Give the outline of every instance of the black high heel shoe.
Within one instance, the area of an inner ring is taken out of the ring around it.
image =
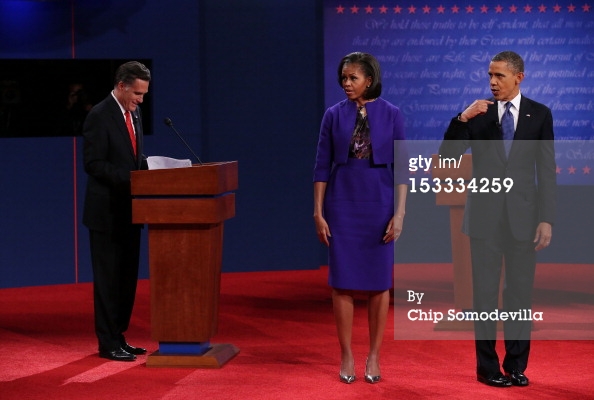
[[[366,359],[366,364],[365,373],[364,377],[366,382],[372,384],[378,383],[381,379],[381,375],[371,375],[367,372],[368,370],[367,364],[367,360]]]

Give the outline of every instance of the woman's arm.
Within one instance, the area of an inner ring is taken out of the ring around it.
[[[384,243],[388,243],[399,238],[402,231],[405,212],[406,198],[408,189],[408,185],[404,184],[397,184],[396,187],[397,204],[395,213],[388,225],[385,234],[383,238]]]
[[[329,247],[329,242],[328,237],[332,237],[331,236],[330,230],[326,221],[323,215],[323,206],[327,182],[320,181],[316,181],[314,184],[314,220],[316,227],[316,232],[320,242]]]

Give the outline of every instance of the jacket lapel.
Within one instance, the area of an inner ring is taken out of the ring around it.
[[[134,153],[132,145],[129,134],[127,128],[124,116],[121,111],[120,107],[115,99],[110,94],[111,104],[111,112],[114,123],[114,126],[118,129],[120,137],[127,147],[129,151],[130,156],[134,159]]]
[[[515,153],[514,148],[518,148],[519,143],[516,143],[517,140],[522,140],[526,136],[525,134],[528,130],[527,128],[530,123],[532,116],[531,104],[525,96],[522,96],[518,115],[518,121],[516,127],[514,138],[509,154],[509,158],[511,158],[513,153]]]
[[[531,107],[530,103],[526,97],[522,96],[521,99],[517,125],[515,138],[521,139],[523,135],[522,134],[527,131],[527,127],[532,117],[531,113],[532,113]]]
[[[136,110],[133,114],[133,122],[136,134],[136,150],[137,148],[136,157],[136,163],[137,169],[141,169],[142,156],[143,148],[143,133],[140,108],[138,106]]]

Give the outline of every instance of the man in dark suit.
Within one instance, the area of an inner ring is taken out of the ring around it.
[[[83,129],[84,145],[84,164],[88,179],[84,209],[83,222],[90,232],[90,245],[94,284],[94,299],[95,329],[98,340],[100,357],[118,361],[134,361],[137,355],[146,353],[145,349],[128,345],[123,333],[128,329],[134,302],[138,277],[140,238],[141,225],[132,224],[131,193],[130,183],[131,171],[145,168],[146,162],[142,155],[143,135],[139,105],[148,91],[151,75],[149,70],[139,62],[131,61],[120,66],[116,71],[113,91],[102,101],[93,107],[86,118]]]
[[[556,209],[556,168],[553,141],[553,121],[550,109],[520,94],[520,84],[524,77],[524,63],[519,55],[508,50],[494,56],[489,66],[490,88],[494,97],[488,100],[477,100],[450,122],[439,151],[442,157],[459,157],[470,146],[472,153],[473,176],[477,189],[468,188],[463,230],[470,237],[473,286],[473,311],[490,313],[498,309],[499,288],[503,263],[504,267],[503,311],[512,312],[531,309],[537,251],[549,246]],[[474,320],[478,381],[495,387],[525,386],[530,383],[525,374],[530,349],[531,321],[504,321],[505,356],[502,365],[505,375],[501,372],[498,357],[495,349],[497,320]],[[503,185],[513,183],[510,190]],[[503,140],[508,131],[508,140]]]

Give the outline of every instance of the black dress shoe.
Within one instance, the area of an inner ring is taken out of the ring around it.
[[[506,372],[506,375],[511,382],[513,386],[528,386],[529,384],[529,380],[524,374],[524,373],[517,370],[514,370],[510,372]]]
[[[136,355],[141,355],[146,354],[147,350],[143,348],[139,347],[135,347],[128,344],[129,343],[124,343],[121,347],[123,350],[131,354]]]
[[[512,383],[510,379],[502,374],[501,372],[498,372],[488,377],[480,375],[477,375],[477,381],[478,381],[487,385],[495,387],[511,387]]]
[[[99,350],[99,357],[115,361],[132,361],[136,360],[136,356],[126,351],[121,348],[117,348],[119,349],[109,351],[105,350]]]

